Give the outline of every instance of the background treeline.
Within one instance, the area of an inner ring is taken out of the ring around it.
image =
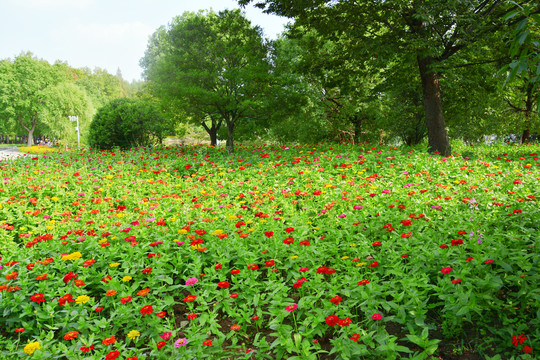
[[[115,99],[134,95],[142,86],[142,82],[134,82],[130,83],[122,79],[120,71],[113,75],[102,69],[74,68],[62,62],[52,64],[38,58],[30,53],[24,53],[12,59],[0,60],[0,135],[24,135],[28,140],[28,146],[32,145],[33,139],[48,136],[56,139],[73,143],[77,143],[77,136],[74,123],[69,121],[69,116],[77,115],[79,117],[80,129],[84,142],[92,118],[98,109]]]
[[[121,122],[137,124],[139,133],[149,135],[144,139],[121,133],[122,125],[113,131],[120,143],[90,139],[89,143],[96,147],[148,145],[152,139],[159,140],[166,134],[183,136],[187,131],[205,132],[212,145],[223,139],[232,153],[235,140],[310,143],[324,141],[339,141],[416,144],[426,140],[431,151],[447,154],[451,151],[449,137],[473,143],[488,135],[516,134],[518,141],[529,142],[540,129],[538,107],[540,64],[540,5],[535,1],[445,0],[430,2],[412,0],[378,1],[344,1],[312,0],[308,1],[260,0],[253,2],[267,12],[288,17],[291,21],[286,31],[276,40],[267,40],[259,27],[253,26],[240,10],[188,12],[174,18],[151,35],[145,55],[140,61],[145,82],[130,84],[101,70],[73,69],[62,63],[50,65],[27,54],[0,62],[0,132],[54,134],[61,138],[74,136],[73,125],[68,123],[68,115],[79,114],[83,134],[98,134],[98,130],[87,130],[93,114],[112,100],[137,94],[136,98],[142,105],[129,104],[130,111],[104,110],[99,118],[99,126]],[[253,1],[239,0],[242,6]],[[152,121],[145,116],[158,114]]]

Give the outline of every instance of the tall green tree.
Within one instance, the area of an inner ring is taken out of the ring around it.
[[[43,121],[43,115],[50,100],[44,95],[47,89],[60,83],[71,79],[70,74],[61,66],[52,66],[46,61],[35,58],[31,53],[21,55],[12,60],[9,59],[0,61],[0,112],[5,121],[10,121],[15,123],[26,131],[27,135],[27,145],[32,146],[34,142],[33,139],[34,132],[38,123]]]
[[[400,62],[414,62],[418,71],[423,95],[423,100],[430,150],[446,155],[450,154],[451,150],[446,129],[441,90],[439,84],[442,68],[459,52],[475,44],[477,40],[492,36],[496,30],[503,26],[505,14],[514,6],[502,0],[442,0],[436,1],[414,0],[337,0],[238,0],[242,6],[251,2],[271,13],[295,18],[298,23],[312,27],[329,37],[346,35],[350,40],[348,50],[360,58],[390,59],[401,53]],[[526,0],[522,3],[537,3],[532,0]]]
[[[188,118],[202,125],[210,135],[212,146],[216,143],[216,135],[222,123],[227,126],[227,150],[234,152],[234,133],[237,126],[252,121],[259,121],[265,118],[264,101],[270,74],[270,65],[268,61],[268,46],[263,38],[261,28],[252,25],[239,10],[226,10],[218,13],[211,12],[185,13],[181,16],[174,18],[168,26],[159,28],[151,38],[141,65],[144,69],[144,75],[149,82],[149,90],[158,97],[171,104],[170,109],[181,108]]]

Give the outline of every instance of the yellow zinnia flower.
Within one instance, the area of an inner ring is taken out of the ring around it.
[[[78,304],[85,303],[90,300],[90,297],[86,295],[80,295],[82,296],[78,296],[75,300],[76,303]]]
[[[136,330],[131,330],[127,335],[127,336],[130,340],[134,340],[135,338],[140,336],[140,332]]]
[[[108,267],[115,268],[113,267],[117,267],[121,264],[119,263],[112,263],[108,265],[110,266]]]
[[[24,352],[29,355],[31,355],[34,353],[36,349],[40,349],[40,346],[39,342],[34,342],[27,344],[24,348]]]
[[[132,278],[131,276],[124,276],[122,279],[123,282],[127,282],[133,279]]]

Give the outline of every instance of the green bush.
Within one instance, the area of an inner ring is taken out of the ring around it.
[[[110,149],[117,147],[124,149],[145,146],[150,146],[156,143],[161,143],[166,131],[168,124],[155,105],[147,101],[125,98],[121,98],[112,101],[98,110],[94,117],[89,129],[89,143],[91,148]]]

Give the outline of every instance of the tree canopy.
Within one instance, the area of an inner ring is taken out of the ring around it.
[[[261,28],[252,25],[239,10],[227,10],[217,13],[211,12],[186,13],[173,19],[167,28],[161,27],[151,37],[145,56],[141,61],[148,84],[149,91],[166,102],[170,108],[181,109],[188,119],[203,126],[210,135],[212,144],[216,144],[216,134],[222,124],[227,126],[227,148],[232,152],[234,148],[234,131],[237,126],[265,118],[264,98],[270,75],[270,65],[268,61],[268,47],[262,36]]]

